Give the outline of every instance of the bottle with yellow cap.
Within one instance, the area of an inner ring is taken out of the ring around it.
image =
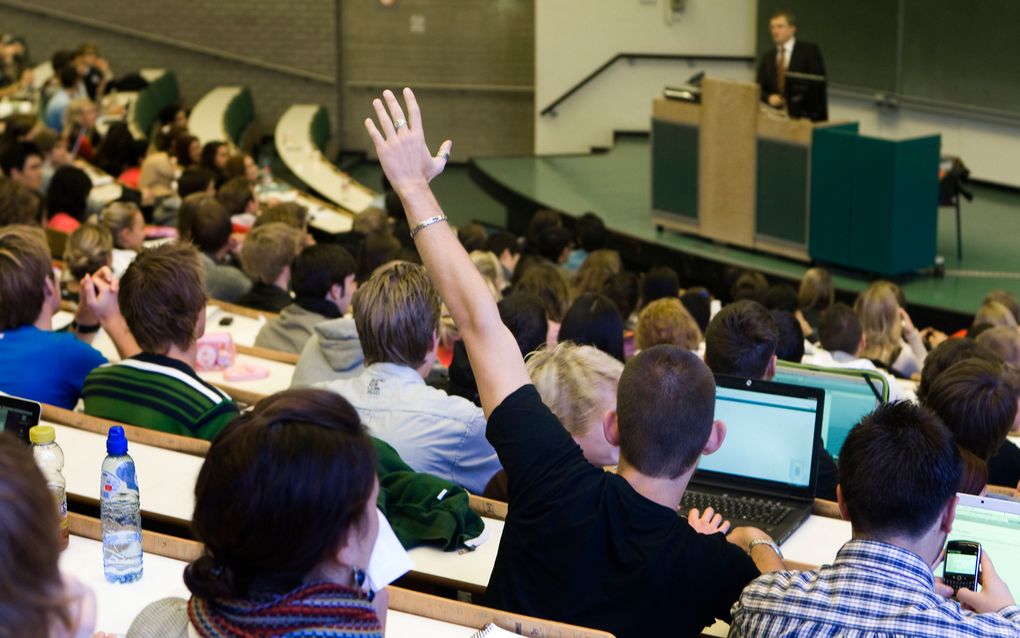
[[[42,472],[53,495],[59,517],[62,548],[66,548],[69,540],[67,513],[66,481],[62,474],[62,470],[64,463],[64,456],[62,451],[55,441],[55,429],[51,426],[45,425],[33,426],[29,431],[29,438],[33,448],[33,453],[36,463]]]

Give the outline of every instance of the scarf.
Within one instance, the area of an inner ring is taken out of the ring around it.
[[[383,638],[382,628],[372,605],[362,593],[352,588],[330,583],[320,582],[301,586],[289,592],[257,600],[233,599],[208,600],[192,597],[188,605],[189,618],[200,636],[207,638]]]

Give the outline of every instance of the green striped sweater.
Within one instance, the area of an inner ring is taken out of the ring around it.
[[[191,367],[180,361],[161,355],[142,353],[126,360],[97,367],[86,377],[82,393],[86,414],[169,433],[211,440],[238,415],[238,407],[224,392],[199,378]]]

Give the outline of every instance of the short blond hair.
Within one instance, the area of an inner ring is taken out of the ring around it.
[[[358,288],[352,300],[355,322],[366,364],[385,362],[401,364],[417,368],[423,364],[432,346],[433,338],[439,327],[441,301],[424,267],[406,262],[396,262],[384,269],[380,269]]]
[[[255,228],[250,231],[243,244],[240,256],[243,270],[253,281],[268,284],[274,283],[286,267],[290,266],[301,249],[302,232],[282,222],[273,222]]]
[[[1002,327],[1017,328],[1017,321],[1007,306],[997,301],[986,300],[979,309],[975,315],[972,325],[977,326],[983,324],[987,324],[993,327]]]
[[[543,401],[556,416],[565,429],[572,435],[583,436],[605,412],[615,408],[618,382],[623,371],[623,364],[613,357],[591,346],[583,346],[568,342],[564,342],[551,349],[541,349],[530,354],[527,359],[526,366],[530,377]]]
[[[113,237],[109,229],[104,226],[89,223],[81,226],[73,231],[68,238],[63,257],[68,270],[75,280],[80,280],[87,274],[93,274],[102,267],[110,264],[114,246]]]
[[[0,331],[10,330],[34,323],[38,317],[45,301],[44,287],[47,278],[53,278],[49,252],[44,233],[38,226],[13,225],[0,228]]]
[[[678,299],[670,297],[656,300],[647,305],[639,314],[635,334],[637,348],[643,350],[659,344],[672,344],[694,352],[698,349],[702,339],[702,334],[697,322]]]

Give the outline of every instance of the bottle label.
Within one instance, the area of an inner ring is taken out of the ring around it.
[[[102,501],[111,499],[114,494],[118,493],[121,489],[122,481],[114,474],[103,470],[101,480],[101,491],[100,500]]]

